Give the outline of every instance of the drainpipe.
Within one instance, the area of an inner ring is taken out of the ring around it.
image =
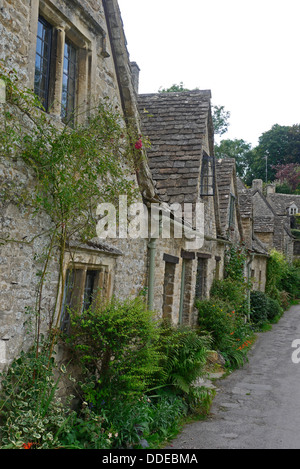
[[[250,259],[248,263],[247,264],[247,277],[249,283],[250,277],[250,267],[252,263],[254,258],[254,254],[250,254]],[[247,294],[248,312],[248,321],[250,321],[251,306],[250,305],[250,294],[251,292],[249,288],[248,289]]]
[[[156,239],[151,239],[149,243],[148,242],[149,256],[149,264],[148,285],[148,306],[149,310],[153,310],[154,302],[154,285],[155,269],[155,265],[156,243]]]
[[[185,282],[185,278],[186,262],[184,258],[182,258],[182,264],[181,283],[180,301],[179,314],[179,324],[181,325],[183,321],[183,306],[184,296]]]
[[[155,262],[156,248],[156,244],[157,238],[151,238],[148,244],[149,254],[149,261],[148,284],[148,307],[150,311],[154,309],[154,290],[155,268]],[[162,214],[160,214],[159,217],[159,221],[158,238],[159,238],[162,232]]]

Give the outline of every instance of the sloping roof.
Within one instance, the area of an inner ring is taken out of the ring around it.
[[[287,210],[294,202],[300,211],[300,195],[290,194],[284,194],[277,193],[273,194],[269,194],[267,198],[277,215],[287,215]]]
[[[126,118],[135,129],[138,135],[140,132],[140,120],[137,105],[136,95],[133,80],[129,54],[127,47],[127,42],[120,10],[117,0],[103,0],[103,7],[107,25],[109,38],[119,87],[120,96],[124,113]],[[148,165],[147,159],[143,149],[141,149],[142,158],[135,162],[139,169],[139,172],[137,176],[140,189],[144,199],[151,201],[158,198],[154,186],[150,169]]]
[[[267,257],[269,256],[268,252],[268,248],[254,235],[253,234],[252,243],[252,250],[254,253],[262,255]]]
[[[229,213],[229,205],[231,189],[231,183],[234,176],[235,166],[235,159],[231,158],[225,158],[216,160],[216,176],[218,192],[219,200],[219,206],[221,226],[224,233],[228,227]]]
[[[176,202],[196,202],[199,190],[199,181],[200,169],[203,147],[203,140],[206,135],[210,114],[210,103],[211,95],[210,91],[195,90],[186,92],[172,93],[143,94],[138,96],[138,105],[141,117],[143,134],[149,138],[151,146],[147,151],[148,160],[153,179],[156,181],[156,189],[162,201],[170,204]]]

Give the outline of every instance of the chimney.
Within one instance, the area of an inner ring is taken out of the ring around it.
[[[139,91],[139,75],[140,69],[137,64],[136,62],[130,62],[132,78],[133,82],[134,89],[136,93],[137,95]]]
[[[263,181],[260,179],[256,179],[252,181],[252,189],[255,190],[259,190],[261,193],[263,190]]]
[[[276,190],[276,185],[274,184],[269,184],[268,186],[267,184],[266,193],[267,197],[271,195],[275,194]]]

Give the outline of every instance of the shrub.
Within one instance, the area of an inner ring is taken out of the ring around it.
[[[278,283],[279,289],[280,291],[284,291],[288,292],[291,296],[293,298],[300,298],[300,269],[295,266],[291,264],[287,264],[286,268],[283,272],[281,277]]]
[[[271,298],[280,301],[281,293],[283,291],[287,292],[291,298],[300,298],[300,271],[297,265],[289,263],[282,254],[275,250],[271,251],[267,266],[267,273],[266,292]]]
[[[157,378],[158,387],[170,388],[173,394],[183,396],[188,403],[193,401],[193,405],[202,398],[193,385],[196,380],[203,375],[211,342],[211,338],[206,333],[205,335],[197,330],[182,326],[173,326],[168,323],[162,323],[160,338],[162,359],[161,364],[161,370]]]
[[[283,310],[278,301],[272,298],[268,297],[267,298],[267,319],[270,321],[272,321],[281,316],[283,312]]]
[[[220,300],[214,298],[209,300],[198,301],[196,304],[199,312],[198,319],[200,327],[206,330],[211,334],[213,341],[212,345],[215,349],[220,351],[225,360],[227,366],[234,367],[238,367],[243,365],[246,358],[247,349],[251,344],[253,340],[253,332],[248,324],[245,323],[243,314],[239,314],[232,310],[232,305]]]
[[[169,396],[163,395],[162,396],[150,397],[144,395],[135,400],[122,397],[119,399],[108,400],[103,407],[107,421],[106,428],[106,432],[111,438],[112,448],[118,449],[123,448],[141,447],[144,439],[144,444],[148,445],[148,440],[160,441],[165,438],[168,434],[178,423],[181,418],[186,415],[187,409],[184,400],[173,395]]]
[[[251,315],[251,319],[253,323],[260,326],[269,321],[273,321],[273,320],[281,315],[283,311],[278,301],[270,297],[263,292],[259,291],[252,291],[250,295]]]
[[[230,313],[231,306],[223,301],[216,299],[197,301],[196,306],[199,312],[198,317],[198,322],[201,328],[202,328],[210,333],[213,339],[213,346],[217,349],[222,350],[227,347],[228,339],[231,333],[234,329],[234,321]]]
[[[214,280],[210,293],[212,298],[217,298],[225,302],[230,304],[233,309],[243,311],[246,304],[246,287],[245,283],[244,283],[228,278],[221,280]]]
[[[5,448],[19,449],[32,446],[39,449],[49,449],[60,446],[62,436],[69,431],[71,427],[70,421],[73,417],[73,413],[67,409],[57,397],[58,380],[54,379],[55,365],[53,359],[49,360],[49,354],[43,349],[37,357],[34,349],[27,352],[22,352],[19,358],[14,361],[7,372],[1,374],[0,409],[0,447]]]
[[[261,325],[267,322],[268,318],[267,309],[267,295],[260,291],[252,291],[250,294],[251,319],[252,322],[257,325]]]
[[[72,314],[72,332],[67,342],[83,366],[83,368],[91,378],[88,396],[89,401],[95,406],[101,408],[101,402],[109,396],[129,395],[133,393],[142,394],[153,381],[154,374],[160,369],[159,334],[158,324],[154,320],[153,313],[146,308],[143,298],[139,297],[132,300],[121,301],[114,299],[106,305],[87,310],[80,314]]]

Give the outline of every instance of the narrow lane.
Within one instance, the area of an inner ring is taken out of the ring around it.
[[[212,406],[210,415],[207,420],[187,425],[182,432],[171,444],[170,449],[300,449],[300,363],[293,363],[292,356],[300,347],[293,348],[291,343],[298,338],[300,345],[300,305],[292,307],[269,332],[260,334],[254,346],[249,354],[249,362],[242,368],[236,371],[226,378],[216,381],[217,393]]]

